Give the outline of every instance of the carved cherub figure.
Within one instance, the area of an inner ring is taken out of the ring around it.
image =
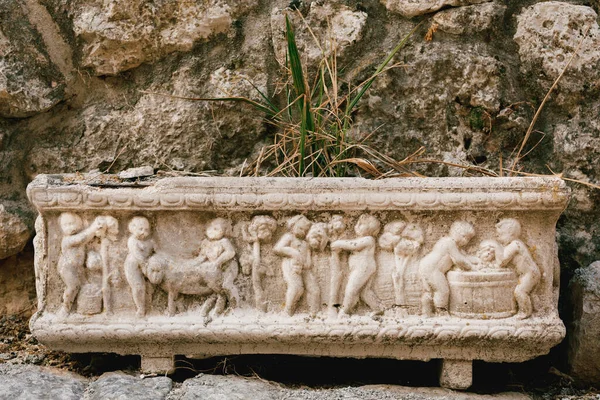
[[[395,292],[395,304],[401,306],[406,304],[405,293],[405,286],[404,282],[406,271],[412,263],[416,263],[416,258],[424,241],[424,237],[423,232],[419,225],[413,223],[407,224],[404,221],[396,220],[385,225],[384,232],[379,239],[379,244],[381,248],[394,252],[395,268],[392,274],[392,280]]]
[[[313,223],[307,234],[306,239],[311,249],[315,251],[323,251],[326,247],[328,243],[329,239],[327,229],[327,225],[323,223]]]
[[[333,252],[338,252],[345,251],[349,252],[348,265],[350,271],[342,305],[340,312],[340,316],[346,316],[351,313],[360,299],[377,314],[382,312],[382,306],[380,301],[377,297],[372,288],[372,280],[377,270],[377,265],[375,257],[376,245],[376,241],[375,236],[379,233],[380,227],[380,223],[374,216],[367,214],[362,214],[358,219],[355,228],[356,238],[351,240],[337,240],[331,243],[330,247]]]
[[[128,250],[124,265],[124,270],[126,279],[131,289],[134,302],[137,310],[136,314],[139,318],[146,314],[146,282],[145,277],[148,259],[155,253],[156,249],[154,241],[150,238],[151,232],[151,225],[147,218],[139,216],[132,218],[128,226],[129,231],[131,235],[128,240],[127,244]]]
[[[282,262],[283,277],[287,285],[286,298],[284,310],[289,316],[293,315],[297,304],[305,291],[310,312],[314,314],[319,311],[319,289],[318,282],[312,270],[312,265],[311,252],[308,244],[306,240],[306,236],[312,224],[304,215],[296,215],[288,220],[287,225],[290,231],[282,236],[273,249],[276,254],[284,258]]]
[[[213,275],[213,279],[208,278],[207,282],[212,285],[211,289],[218,293],[217,298],[209,297],[204,307],[210,309],[216,301],[215,310],[216,315],[221,313],[225,310],[227,299],[234,304],[231,305],[239,305],[240,299],[238,290],[234,283],[238,273],[237,263],[235,259],[236,253],[235,249],[229,238],[232,230],[230,222],[226,219],[222,218],[215,218],[207,224],[206,233],[206,238],[201,243],[200,252],[197,261],[202,263],[202,269],[207,272],[207,276]],[[223,290],[227,297],[222,294]]]
[[[261,244],[270,242],[277,227],[277,223],[275,219],[267,215],[258,215],[253,218],[248,226],[243,228],[242,232],[245,241],[249,243],[252,247],[252,256],[248,263],[243,266],[243,272],[247,275],[251,274],[255,303],[256,308],[264,312],[267,312],[267,304],[262,283],[264,276],[273,273],[267,267],[262,264],[261,255]]]
[[[58,272],[66,286],[63,296],[63,303],[58,315],[65,316],[69,314],[85,277],[84,267],[86,259],[86,244],[90,242],[105,226],[103,220],[98,218],[87,228],[83,230],[83,221],[80,216],[72,213],[65,212],[60,215],[59,220],[59,224],[63,233],[63,237],[61,241],[61,251],[58,262]]]
[[[521,233],[521,225],[518,220],[511,218],[507,218],[500,221],[496,224],[496,229],[499,241],[504,247],[500,261],[500,266],[505,266],[512,262],[519,277],[519,281],[514,293],[518,308],[518,312],[515,318],[524,319],[530,317],[533,311],[531,299],[531,293],[540,281],[541,277],[541,273],[539,268],[533,259],[525,243],[520,239]]]
[[[422,258],[419,264],[419,272],[423,286],[423,294],[421,299],[423,315],[431,316],[434,307],[438,315],[448,315],[448,306],[450,293],[446,273],[455,265],[463,269],[470,270],[476,269],[478,259],[464,254],[461,250],[462,247],[466,246],[475,235],[475,229],[471,223],[463,221],[456,221],[451,226],[449,235],[439,239],[430,252]]]
[[[339,298],[339,294],[343,275],[341,265],[341,253],[333,250],[330,255],[330,274],[329,297],[328,305],[329,309],[328,312],[331,318],[337,316],[337,308],[340,302]],[[329,233],[329,237],[332,242],[343,238],[347,227],[343,215],[333,215],[328,225],[327,229]]]
[[[500,244],[493,240],[483,240],[480,244],[477,256],[480,260],[478,269],[483,270],[496,270],[501,268],[500,262],[501,254],[502,250]]]

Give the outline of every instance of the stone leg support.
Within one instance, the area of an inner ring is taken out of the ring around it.
[[[468,389],[472,384],[472,360],[459,360],[443,359],[440,374],[440,386],[451,389],[462,390]]]
[[[174,369],[174,360],[173,356],[169,357],[155,357],[141,356],[141,371],[145,373],[165,374],[168,373]]]

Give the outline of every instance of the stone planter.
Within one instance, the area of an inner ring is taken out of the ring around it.
[[[523,361],[546,353],[564,337],[565,328],[557,313],[559,269],[555,239],[555,223],[568,202],[568,190],[561,180],[550,178],[446,178],[370,180],[352,179],[226,178],[170,178],[147,183],[129,184],[105,177],[40,175],[28,187],[29,198],[41,213],[36,223],[36,270],[39,310],[30,322],[33,334],[48,347],[74,352],[112,352],[141,355],[144,371],[170,370],[174,354],[208,357],[213,355],[270,353],[354,357],[382,357],[423,360],[444,359],[440,384],[457,389],[471,385],[473,359],[495,362]],[[90,306],[94,299],[80,289],[86,285],[101,287],[102,308]],[[85,313],[79,312],[78,302],[83,302]]]

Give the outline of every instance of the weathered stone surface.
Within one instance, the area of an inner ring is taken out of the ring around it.
[[[437,11],[445,7],[451,6],[454,7],[483,3],[491,0],[380,0],[386,7],[390,11],[399,13],[404,16],[408,17],[412,17]]]
[[[578,92],[582,90],[582,81],[592,84],[600,79],[600,32],[597,13],[590,7],[561,2],[551,1],[538,3],[527,8],[517,17],[518,23],[514,39],[519,46],[519,54],[522,62],[521,69],[539,79],[541,71],[548,87],[558,77],[569,61],[581,42],[581,47],[560,84],[561,89]]]
[[[32,230],[25,222],[22,217],[14,212],[9,212],[3,204],[0,204],[0,259],[4,259],[21,252],[31,237],[32,235]]]
[[[281,387],[275,384],[255,379],[245,378],[234,376],[219,376],[200,374],[199,376],[185,381],[181,388],[175,389],[169,397],[169,400],[218,400],[225,399],[246,400],[255,399],[274,400],[281,399],[284,392]]]
[[[438,29],[444,32],[456,35],[471,34],[489,30],[495,26],[502,18],[506,10],[506,6],[497,2],[491,2],[474,5],[448,9],[436,13],[433,18],[433,22],[438,25]]]
[[[143,182],[144,189],[105,176],[41,175],[27,188],[29,197],[41,214],[37,224],[36,251],[46,256],[36,262],[36,277],[42,277],[42,310],[33,318],[32,331],[41,342],[57,349],[142,354],[142,368],[154,372],[169,370],[174,354],[220,355],[224,354],[265,353],[428,359],[445,358],[441,382],[443,386],[464,389],[470,386],[472,360],[523,361],[545,353],[562,339],[565,329],[557,315],[558,265],[555,253],[554,226],[569,197],[564,182],[554,178],[478,179],[395,179],[372,181],[362,179],[174,178]],[[110,181],[112,189],[96,187]]]
[[[146,93],[129,92],[113,87],[110,95],[121,99],[114,104],[92,101],[70,118],[59,123],[63,134],[56,137],[45,131],[39,132],[43,145],[30,152],[26,160],[27,172],[30,179],[42,171],[57,172],[68,170],[118,170],[137,165],[148,165],[155,168],[194,171],[228,167],[231,163],[237,165],[247,158],[257,140],[265,131],[262,115],[251,108],[237,103],[210,103],[174,98],[169,95],[189,97],[210,97],[243,96],[256,99],[260,96],[250,83],[266,92],[267,76],[257,67],[204,69],[202,77],[195,73],[204,67],[201,59],[194,57],[181,63],[180,67],[168,74],[164,81],[160,79],[145,86]],[[132,104],[118,103],[129,96],[133,99]]]
[[[154,175],[154,168],[147,166],[132,168],[126,170],[119,173],[119,179],[132,179],[151,176]]]
[[[597,339],[600,335],[600,262],[597,261],[585,268],[577,270],[570,284],[571,299],[574,307],[574,314],[569,336],[569,362],[571,369],[571,375],[587,383],[596,384],[600,381],[600,343]]]
[[[317,63],[323,59],[330,57],[335,51],[338,56],[343,57],[347,49],[362,38],[367,18],[367,12],[353,10],[339,1],[329,1],[325,2],[312,2],[308,7],[307,15],[301,19],[297,11],[287,10],[276,8],[272,11],[271,20],[272,39],[276,57],[280,64],[285,65],[287,50],[287,43],[285,35],[285,15],[289,17],[295,27],[295,34],[299,50],[305,60],[312,64]]]
[[[474,159],[492,157],[494,140],[488,134],[493,115],[499,112],[502,99],[507,91],[502,78],[508,64],[498,60],[484,47],[475,49],[458,45],[451,47],[435,41],[428,43],[419,43],[407,50],[403,56],[407,66],[389,71],[376,80],[358,110],[355,125],[351,134],[354,140],[360,140],[378,129],[385,129],[385,134],[373,134],[367,143],[397,159],[402,159],[423,145],[441,161],[462,164]],[[460,176],[465,170],[449,168],[435,163],[431,165],[425,165],[427,174],[440,173]],[[526,129],[526,122],[514,130]],[[382,128],[383,121],[391,121]],[[443,130],[444,140],[439,139]]]
[[[29,316],[36,310],[34,306],[36,297],[35,277],[32,272],[33,268],[33,254],[29,252],[24,252],[0,261],[0,315],[11,315],[15,314]]]
[[[186,380],[181,388],[174,389],[169,396],[169,400],[253,400],[257,399],[274,400],[282,399],[291,400],[395,400],[399,399],[408,400],[490,400],[494,399],[503,400],[525,400],[531,397],[520,393],[503,393],[492,395],[481,395],[469,393],[462,393],[440,388],[422,388],[387,385],[370,385],[366,386],[326,389],[291,389],[271,382],[233,376],[202,375],[202,374],[194,378]]]
[[[191,50],[195,42],[229,30],[235,18],[250,8],[253,1],[226,1],[212,0],[208,2],[193,2],[182,0],[158,4],[147,0],[136,0],[127,2],[113,1],[106,2],[98,1],[78,1],[73,6],[73,24],[75,33],[84,40],[82,65],[90,68],[98,75],[113,75],[134,68],[147,61],[153,61],[171,52]]]
[[[4,364],[0,363],[0,399],[28,400],[41,399],[49,399],[82,400],[87,382],[83,377],[61,370],[53,368],[45,368],[26,365],[18,365]]]
[[[0,1],[0,8],[0,61],[0,117],[18,118],[25,117],[48,110],[64,98],[65,78],[51,60],[43,41],[39,34],[30,24],[26,13],[27,9],[23,7],[22,2],[6,1]]]
[[[143,379],[120,372],[111,372],[104,374],[89,385],[86,394],[86,398],[90,400],[103,400],[107,399],[122,400],[164,400],[172,389],[172,382],[170,378],[166,377],[155,377]]]

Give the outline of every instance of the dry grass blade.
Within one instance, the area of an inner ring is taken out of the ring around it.
[[[543,100],[537,110],[530,124],[523,140],[518,151],[511,167],[509,171],[514,171],[516,168],[516,166],[522,158],[521,154],[533,131],[535,125],[545,105],[554,89],[555,89],[570,65],[578,53],[583,43],[587,37],[590,27],[588,27],[573,53],[563,69],[550,88],[546,94]]]
[[[248,98],[244,97],[223,97],[215,98],[193,97],[180,96],[168,94],[157,92],[146,91],[140,90],[139,93],[149,94],[177,99],[193,101],[218,102],[236,102],[248,104],[272,118],[276,118],[278,114],[279,110],[274,110],[269,107],[265,105]]]
[[[366,159],[360,158],[348,158],[342,160],[334,161],[330,164],[333,165],[340,163],[351,163],[356,165],[360,168],[374,177],[377,178],[383,175],[383,173],[377,169],[377,167],[370,161]]]
[[[551,176],[556,177],[565,181],[568,181],[587,186],[596,189],[600,189],[600,185],[584,181],[571,178],[565,177],[563,173],[554,173],[550,167],[546,166],[551,172],[551,175],[545,174],[527,173],[522,171],[514,170],[510,170],[504,169],[508,171],[519,175],[535,177],[546,177]]]
[[[409,161],[411,164],[428,163],[438,164],[445,165],[462,169],[466,171],[474,171],[480,173],[484,175],[493,177],[497,177],[498,175],[497,173],[491,170],[484,168],[471,165],[466,165],[439,160],[431,159],[417,159]]]

